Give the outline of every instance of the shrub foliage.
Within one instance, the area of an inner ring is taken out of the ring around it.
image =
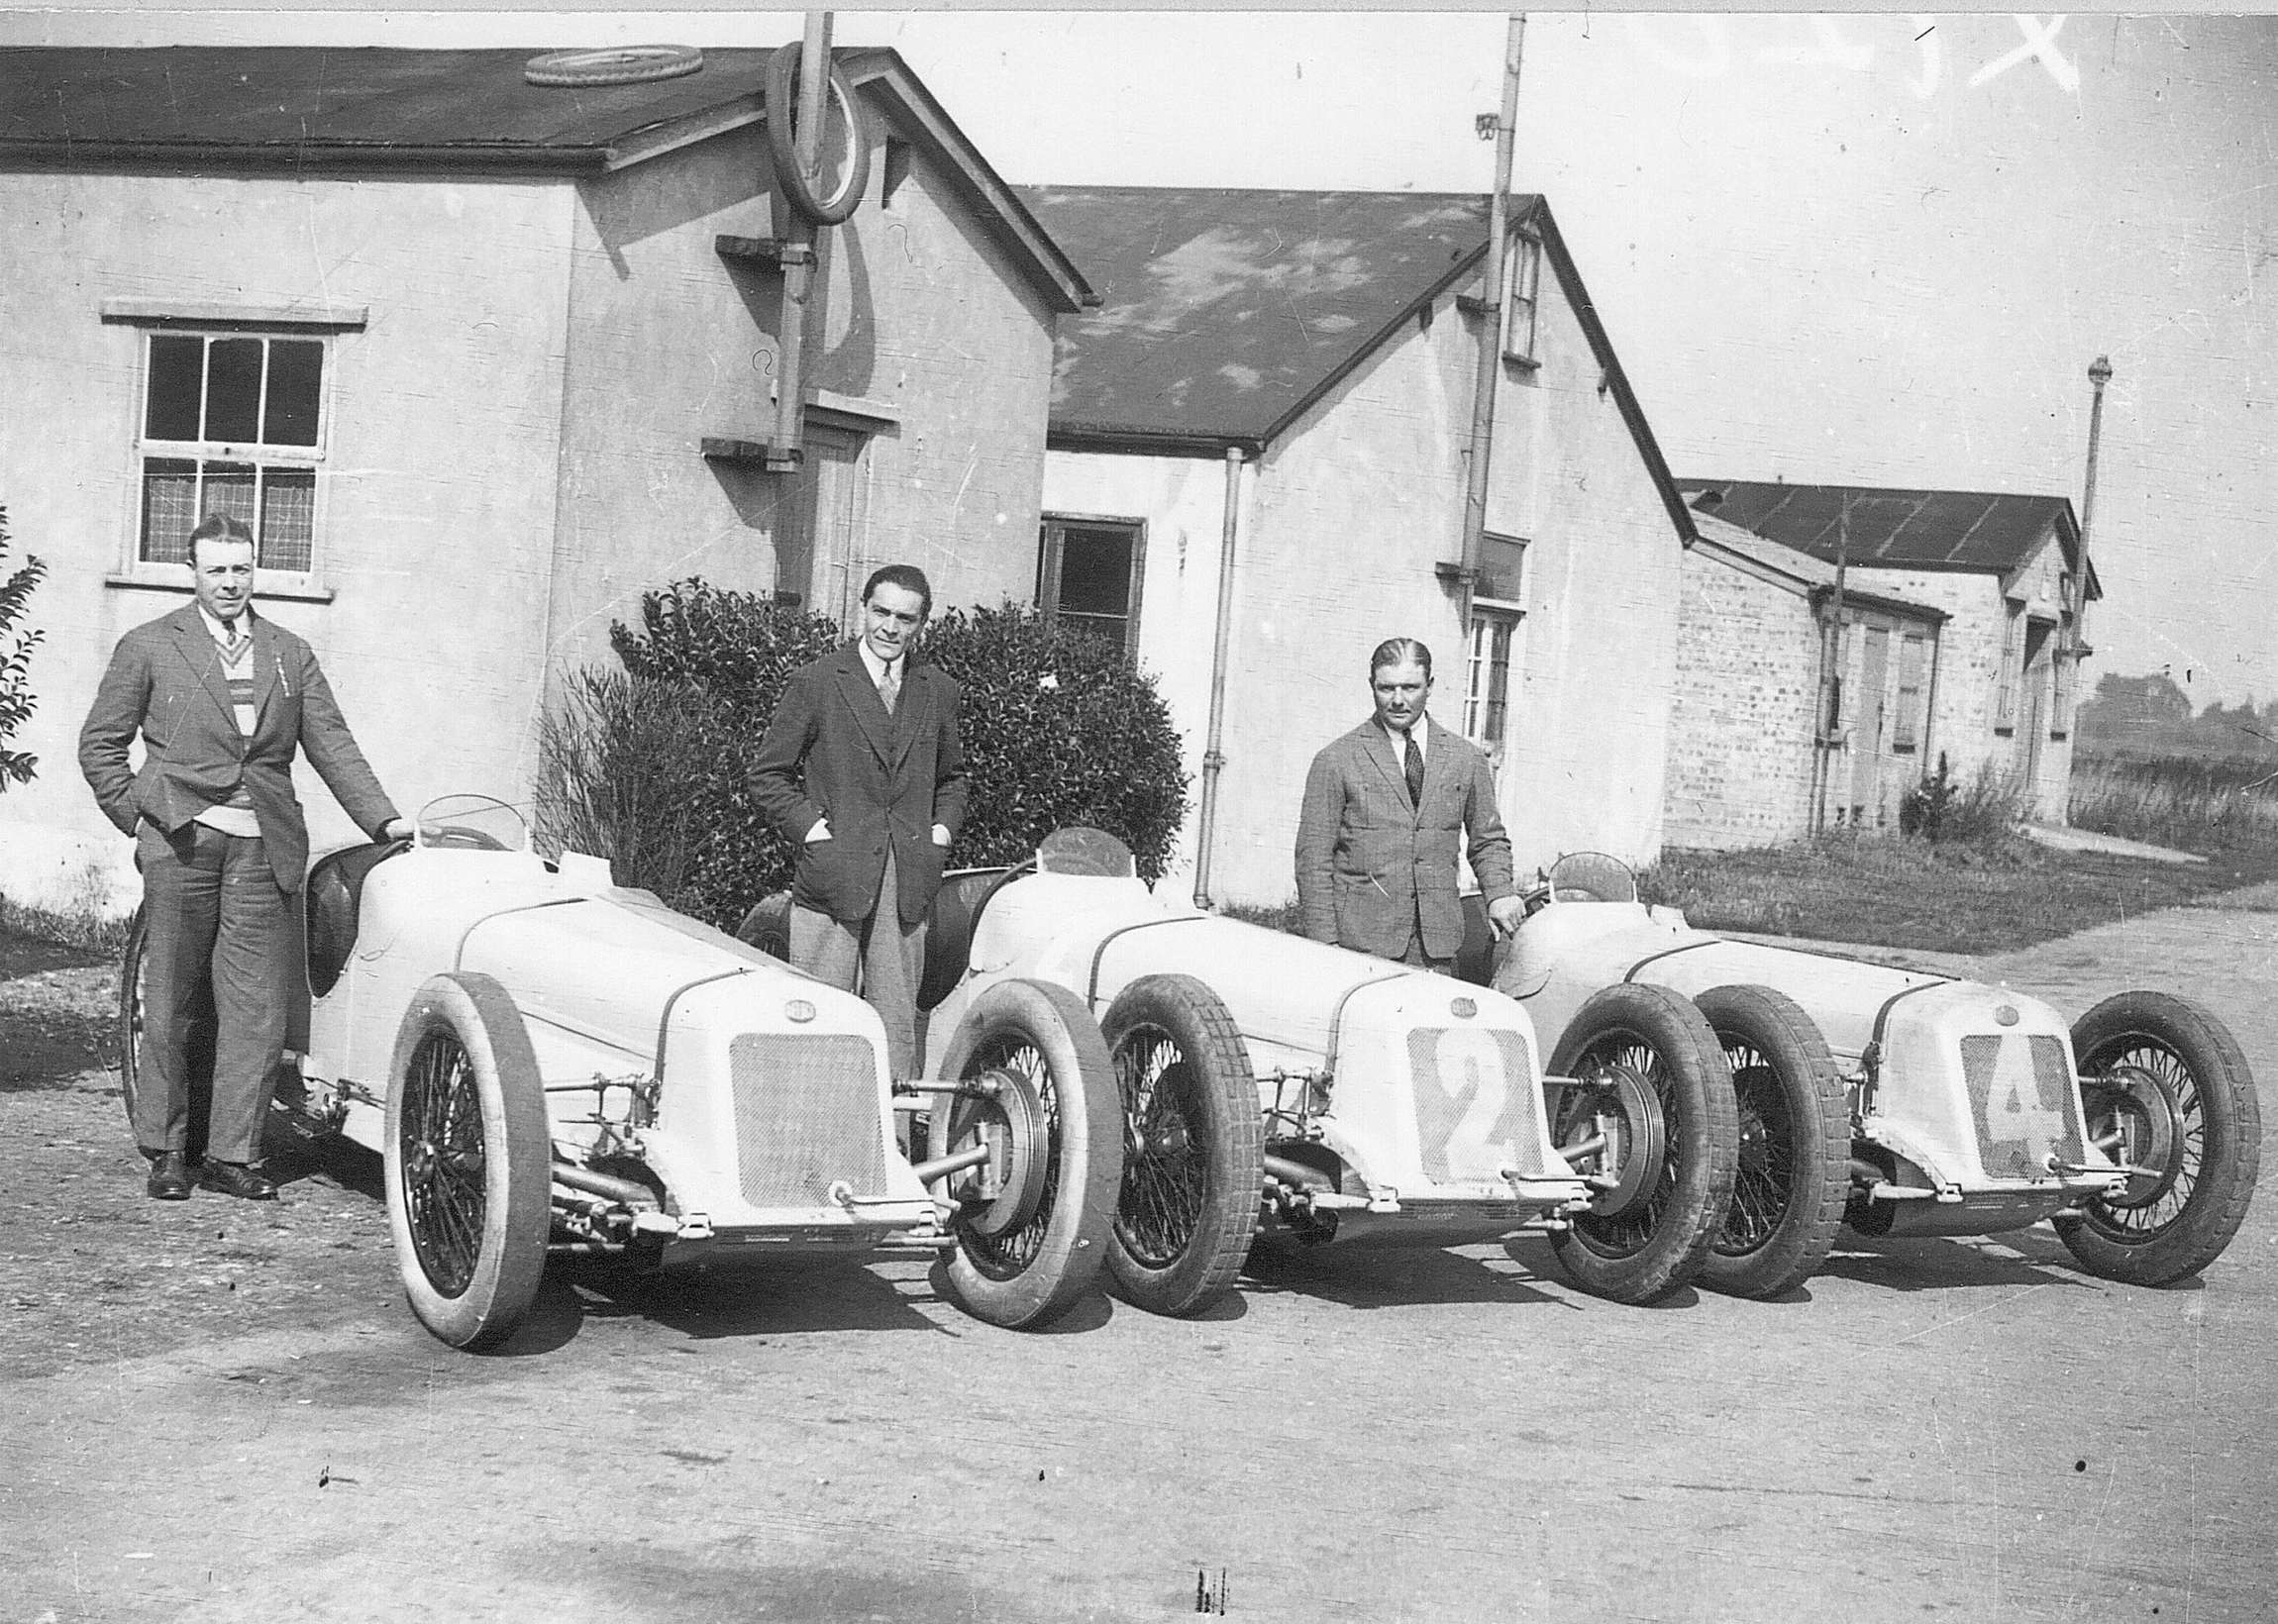
[[[790,672],[844,642],[834,621],[750,594],[687,579],[644,595],[638,626],[614,625],[610,639],[625,672],[586,671],[573,681],[542,733],[538,819],[549,840],[609,856],[622,881],[650,888],[679,909],[731,928],[754,901],[789,882],[795,847],[763,819],[749,794],[750,765]],[[1016,863],[1056,827],[1088,823],[1124,838],[1150,879],[1164,870],[1186,806],[1178,737],[1151,679],[1132,667],[1117,645],[1082,629],[1048,626],[1037,613],[1010,605],[938,615],[917,652],[964,686],[961,726],[972,789],[967,819],[949,859],[954,866]]]
[[[0,747],[28,720],[37,702],[29,687],[29,667],[33,650],[44,639],[44,631],[21,624],[33,589],[47,569],[41,558],[28,555],[22,565],[0,580]],[[30,754],[0,748],[0,791],[15,783],[28,782],[35,774],[38,760]],[[5,510],[0,508],[0,558],[4,558],[8,539]]]

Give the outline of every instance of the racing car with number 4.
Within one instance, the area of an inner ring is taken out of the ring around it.
[[[504,1343],[530,1312],[549,1256],[609,1256],[641,1268],[779,1253],[858,1252],[905,1243],[938,1255],[937,1284],[977,1318],[1011,1327],[1042,1325],[1087,1292],[1100,1266],[1121,1166],[1121,1125],[1106,1056],[1088,1015],[1056,985],[1004,977],[940,1032],[942,1066],[929,1081],[888,1079],[882,1029],[871,1006],[611,879],[606,863],[573,855],[543,862],[512,809],[474,796],[425,808],[417,839],[352,847],[314,863],[303,895],[305,988],[290,1025],[299,1077],[281,1091],[304,1120],[382,1154],[387,1214],[404,1289],[417,1318],[446,1343],[476,1350]],[[121,966],[121,1073],[130,1101],[138,1084],[144,941],[139,919]],[[894,1114],[931,1115],[936,1153],[914,1167],[897,1149]]]
[[[1548,903],[1529,915],[1492,972],[1492,985],[1528,1010],[1547,1042],[1572,1029],[1607,988],[1662,988],[1693,1000],[1715,1033],[1731,1072],[1739,1116],[1739,1166],[1732,1199],[1702,1273],[1703,1283],[1745,1296],[1778,1296],[1810,1276],[1843,1223],[1866,1235],[1997,1235],[2046,1220],[2090,1272],[2123,1282],[2162,1286],[2198,1273],[2220,1256],[2242,1223],[2259,1168],[2260,1109],[2248,1066],[2231,1034],[2205,1008],[2162,992],[2126,991],[2098,1003],[2069,1028],[2050,1006],[2006,987],[1732,940],[1690,928],[1676,910],[1643,906],[1628,868],[1598,853],[1563,858],[1547,876]],[[1488,975],[1483,926],[1474,926],[1470,973]]]

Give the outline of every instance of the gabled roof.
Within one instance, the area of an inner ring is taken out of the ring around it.
[[[1023,189],[1039,219],[1100,289],[1100,308],[1061,327],[1049,444],[1058,449],[1209,456],[1234,448],[1261,452],[1427,306],[1478,278],[1488,246],[1489,198],[1479,194],[1269,191],[1236,189],[1050,186]],[[1533,223],[1567,301],[1573,307],[1681,537],[1691,542],[1693,525],[1547,204],[1536,195],[1513,196],[1509,219]]]
[[[697,73],[646,83],[570,89],[526,83],[523,66],[544,48],[436,51],[379,48],[0,48],[0,169],[124,170],[142,172],[331,174],[600,174],[765,119],[766,49],[706,49]],[[891,49],[835,51],[835,64],[942,166],[977,214],[1056,308],[1075,311],[1092,298],[1082,275]]]
[[[2053,536],[2069,566],[2078,564],[2081,534],[2068,497],[1688,478],[1677,482],[1690,500],[1705,512],[1783,545],[1830,561],[1834,559],[1848,507],[1847,562],[1853,567],[2014,574]],[[2092,559],[2086,585],[2091,601],[2103,597]]]

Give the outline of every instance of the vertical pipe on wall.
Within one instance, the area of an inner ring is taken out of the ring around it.
[[[1472,598],[1479,572],[1484,538],[1496,400],[1509,312],[1504,285],[1509,189],[1514,155],[1514,128],[1524,38],[1525,14],[1515,14],[1508,21],[1501,102],[1496,128],[1496,173],[1490,204],[1489,232],[1483,290],[1487,306],[1475,378],[1475,395],[1469,447],[1462,544],[1462,624],[1458,629],[1468,648]]]
[[[1211,905],[1209,888],[1219,775],[1223,765],[1222,727],[1227,670],[1230,655],[1232,600],[1237,548],[1241,473],[1245,454],[1239,447],[1226,448],[1221,541],[1205,753],[1202,758],[1193,901],[1197,908],[1208,909]]]
[[[774,445],[777,456],[795,462],[803,454],[803,342],[815,266],[816,227],[793,209],[778,205],[777,216],[784,243]],[[798,162],[810,175],[817,161],[829,100],[829,68],[832,14],[825,12],[806,13],[800,59],[800,94],[794,117],[793,149]],[[778,118],[784,110],[769,108],[768,117]]]

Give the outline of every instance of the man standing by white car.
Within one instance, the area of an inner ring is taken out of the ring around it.
[[[238,518],[208,514],[187,539],[195,602],[126,633],[118,645],[80,734],[79,764],[107,818],[138,841],[146,929],[142,1077],[133,1105],[136,1138],[152,1165],[146,1188],[155,1199],[184,1199],[190,1194],[190,1039],[196,1013],[210,987],[215,1023],[211,1113],[197,1183],[239,1198],[271,1199],[276,1187],[259,1169],[260,1142],[285,1030],[290,928],[285,909],[303,883],[309,837],[292,781],[292,761],[302,750],[352,819],[376,840],[410,834],[359,750],[308,643],[253,612],[256,539]],[[140,769],[130,765],[130,747],[139,732],[145,748]]]
[[[1303,931],[1316,940],[1434,970],[1449,971],[1464,937],[1457,864],[1462,843],[1487,901],[1491,924],[1500,935],[1514,931],[1525,910],[1513,887],[1511,848],[1496,804],[1492,771],[1484,755],[1470,742],[1432,723],[1425,714],[1431,688],[1431,651],[1415,639],[1394,638],[1379,646],[1370,659],[1373,717],[1319,751],[1308,772],[1295,847],[1295,876]]]

